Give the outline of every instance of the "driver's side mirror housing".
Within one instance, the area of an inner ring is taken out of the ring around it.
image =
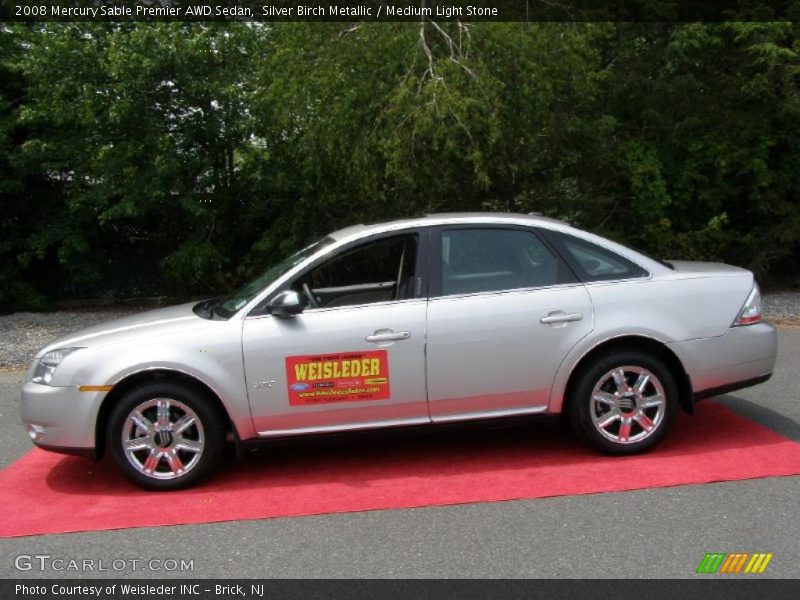
[[[301,301],[298,293],[293,290],[285,290],[276,295],[267,305],[267,309],[270,314],[281,317],[290,317],[302,313],[305,308]]]

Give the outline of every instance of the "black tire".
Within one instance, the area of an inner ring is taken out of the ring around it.
[[[568,409],[571,426],[580,438],[606,454],[617,455],[637,454],[655,447],[665,436],[674,419],[679,402],[678,386],[670,370],[659,358],[638,350],[617,350],[601,356],[579,372],[570,393]],[[643,393],[637,395],[635,391],[620,394],[619,377],[611,373],[623,369],[626,389],[634,387],[640,376],[650,373]],[[598,401],[593,398],[595,387],[604,383],[597,395],[605,400]],[[663,396],[663,407],[657,404],[659,396]],[[609,423],[605,428],[598,424],[605,421]],[[607,403],[612,396],[615,404]],[[612,413],[616,410],[619,419]]]
[[[160,382],[154,381],[137,386],[125,394],[112,410],[107,426],[107,446],[113,459],[129,480],[141,487],[150,490],[176,490],[192,486],[209,475],[219,463],[225,447],[226,421],[225,416],[205,393],[193,387],[174,382]],[[175,420],[172,432],[167,429],[160,436],[155,430],[160,427],[157,422],[158,406],[150,406],[154,402],[163,407],[169,421]],[[128,418],[138,406],[148,423],[153,426],[150,434],[144,428],[128,423]],[[144,447],[131,453],[126,452],[123,439],[141,443]],[[143,470],[147,465],[147,456],[158,455],[152,475]],[[193,423],[179,433],[175,425],[181,425],[182,416],[186,423]],[[182,474],[176,465],[183,465],[186,469]],[[158,452],[153,450],[153,446],[158,447]]]

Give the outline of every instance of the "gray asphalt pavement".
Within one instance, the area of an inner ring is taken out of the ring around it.
[[[44,536],[0,540],[0,577],[73,577],[80,573],[14,569],[15,556],[45,554],[55,558],[97,560],[163,558],[193,560],[193,571],[168,573],[173,577],[595,577],[696,577],[694,571],[706,552],[771,552],[775,554],[764,576],[789,578],[800,576],[800,476],[558,498],[197,525]],[[800,329],[781,329],[779,363],[774,377],[768,383],[716,399],[742,414],[800,442]],[[31,447],[18,421],[16,401],[21,372],[0,373],[0,466],[5,467]],[[161,577],[165,572],[125,570],[121,572],[85,572],[84,576]],[[5,510],[0,518],[12,518]]]

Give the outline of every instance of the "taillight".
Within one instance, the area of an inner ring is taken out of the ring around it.
[[[760,290],[755,283],[746,301],[733,324],[733,326],[742,326],[751,325],[762,321],[762,311]]]

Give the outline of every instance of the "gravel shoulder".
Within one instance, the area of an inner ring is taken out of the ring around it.
[[[111,320],[141,311],[141,309],[98,309],[100,310],[58,311],[41,313],[21,312],[0,316],[0,370],[14,370],[27,367],[38,350],[54,340],[73,332],[90,327],[102,322]]]
[[[41,313],[21,312],[0,317],[0,371],[17,370],[27,367],[38,350],[54,340],[73,332],[104,322],[146,310],[140,307],[108,308],[90,310],[70,310]],[[800,326],[800,292],[778,292],[764,295],[763,302],[764,315],[771,322],[782,325]]]
[[[800,292],[776,292],[774,293],[764,294],[762,302],[765,317],[773,323],[789,325],[800,325]]]

